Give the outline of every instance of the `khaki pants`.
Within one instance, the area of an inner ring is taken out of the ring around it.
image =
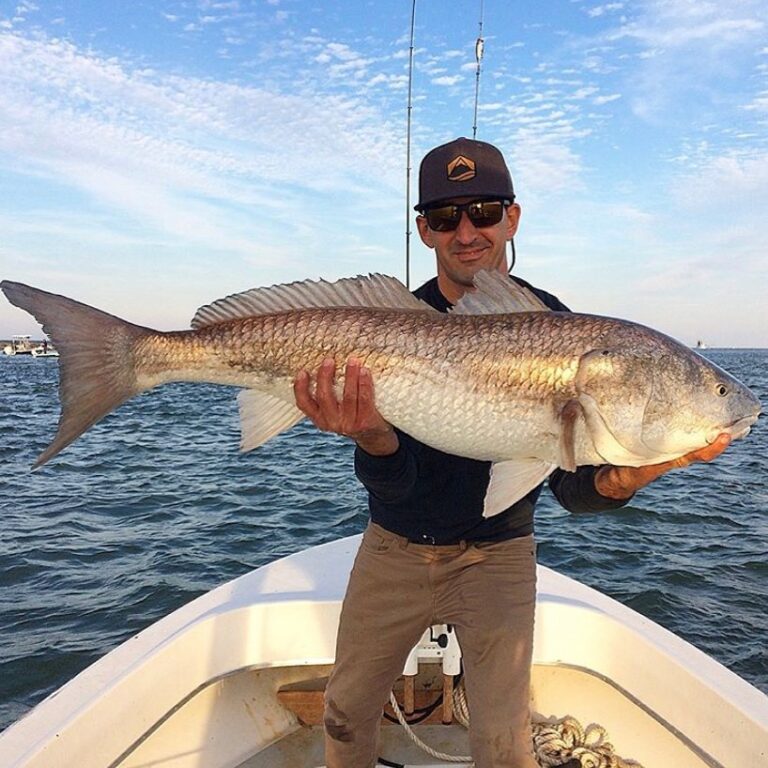
[[[532,749],[529,706],[536,573],[534,536],[501,542],[436,546],[415,544],[372,523],[366,529],[352,572],[341,614],[335,662],[325,693],[326,765],[330,768],[372,768],[376,762],[381,711],[410,651],[427,627],[436,623],[453,624],[462,650],[467,698],[470,714],[470,746],[477,768],[538,768]]]

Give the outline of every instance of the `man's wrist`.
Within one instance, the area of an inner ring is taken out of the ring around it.
[[[399,449],[399,440],[393,428],[390,426],[386,428],[379,428],[360,432],[350,436],[363,451],[368,454],[374,456],[386,456],[394,454]]]

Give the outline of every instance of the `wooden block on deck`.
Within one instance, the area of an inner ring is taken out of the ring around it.
[[[294,713],[300,722],[305,725],[321,725],[323,720],[323,690],[307,690],[285,689],[278,691],[277,696],[281,704]],[[440,690],[433,690],[427,691],[415,690],[415,707],[418,709],[432,704],[440,694]],[[429,724],[441,724],[443,717],[443,710],[439,705],[422,723]],[[388,719],[382,717],[382,724],[392,724]],[[388,704],[386,710],[390,716],[394,714]]]

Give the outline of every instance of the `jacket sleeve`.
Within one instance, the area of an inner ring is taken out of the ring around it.
[[[416,458],[401,438],[399,448],[394,454],[387,456],[374,456],[367,453],[358,446],[355,451],[354,463],[355,467],[355,474],[371,496],[386,504],[396,502],[406,497],[411,493],[417,478]]]
[[[573,513],[597,512],[620,508],[628,503],[632,497],[625,499],[615,499],[603,496],[595,489],[595,473],[599,467],[593,466],[581,466],[574,472],[569,472],[558,468],[550,475],[549,482],[550,488],[561,506]]]

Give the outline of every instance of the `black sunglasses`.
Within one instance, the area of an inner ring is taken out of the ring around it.
[[[501,221],[507,201],[493,200],[489,201],[474,201],[462,204],[452,204],[425,210],[423,213],[431,230],[442,232],[454,231],[458,227],[463,212],[467,213],[468,218],[475,227],[480,228],[496,225]]]

